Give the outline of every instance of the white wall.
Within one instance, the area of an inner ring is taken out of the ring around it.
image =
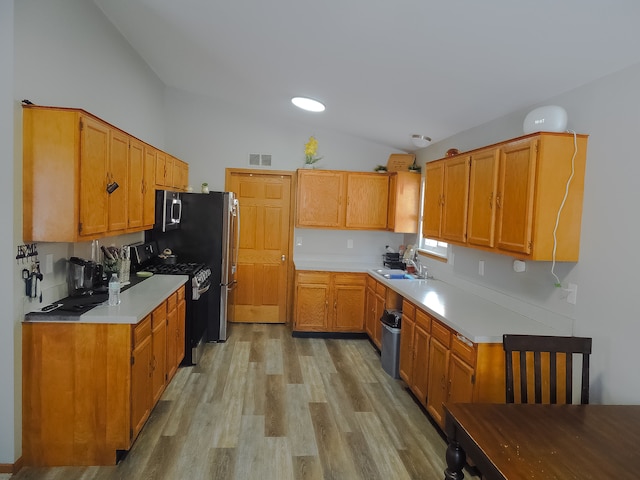
[[[20,422],[20,396],[16,393],[21,390],[20,373],[16,360],[20,358],[16,348],[15,333],[17,326],[13,314],[14,299],[12,285],[15,260],[14,239],[11,234],[0,235],[0,286],[0,302],[3,306],[4,315],[0,316],[0,394],[0,464],[12,464],[17,457],[19,450],[20,438],[13,434]],[[3,167],[3,174],[0,178],[0,204],[5,206],[0,212],[0,223],[6,226],[14,224],[13,204],[14,200],[13,181],[14,117],[13,100],[13,28],[14,0],[0,1],[0,64],[4,67],[0,68],[0,163]]]
[[[635,240],[640,234],[637,209],[640,204],[640,190],[637,185],[640,172],[637,149],[634,143],[640,127],[640,64],[551,99],[544,103],[562,105],[568,112],[568,128],[589,135],[582,226],[580,259],[578,263],[558,264],[555,270],[562,281],[578,284],[577,306],[570,305],[562,299],[563,292],[553,287],[554,279],[550,274],[551,262],[527,262],[527,272],[520,274],[513,273],[511,258],[453,246],[454,265],[430,262],[433,271],[452,282],[546,323],[571,322],[575,335],[593,337],[593,352],[591,360],[591,390],[593,403],[640,403],[640,376],[635,373],[632,359],[640,333],[637,302],[637,272],[640,267],[640,255]],[[449,147],[463,151],[522,135],[522,123],[528,109],[493,121],[433,145],[419,152],[420,162],[441,158]],[[485,277],[478,276],[478,260],[485,260]]]

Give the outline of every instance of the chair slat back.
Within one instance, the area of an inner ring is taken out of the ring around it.
[[[528,390],[529,376],[527,372],[528,357],[527,352],[533,352],[533,367],[534,399],[535,403],[543,403],[543,385],[545,378],[549,378],[549,403],[557,403],[558,389],[558,377],[557,372],[558,358],[564,356],[565,378],[565,403],[570,404],[573,400],[573,354],[582,354],[581,389],[581,404],[589,404],[589,355],[591,354],[592,338],[576,337],[542,336],[524,335],[503,335],[503,344],[505,355],[506,399],[507,403],[515,403],[515,384],[514,352],[518,352],[519,360],[517,369],[520,381],[520,402],[529,403]],[[548,371],[543,368],[543,353],[549,357],[549,366]]]

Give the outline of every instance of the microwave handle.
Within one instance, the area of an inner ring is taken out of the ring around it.
[[[182,207],[182,203],[180,199],[173,199],[172,201],[171,216],[171,223],[174,224],[179,224],[181,220]],[[174,216],[174,210],[173,206],[178,205],[177,216]]]

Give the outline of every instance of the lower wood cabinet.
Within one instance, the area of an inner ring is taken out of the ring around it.
[[[313,271],[296,271],[294,331],[340,332],[364,332],[365,295],[367,274],[361,273],[352,273]]]
[[[366,307],[365,318],[365,331],[379,350],[382,345],[382,326],[380,320],[385,309],[401,309],[402,299],[395,291],[387,288],[383,283],[377,281],[372,277],[368,275],[367,280]]]
[[[23,378],[23,459],[26,466],[96,465],[111,465],[116,463],[118,451],[129,450],[170,380],[169,371],[174,371],[182,359],[179,353],[169,356],[168,351],[180,352],[176,339],[180,336],[167,325],[171,300],[166,300],[137,324],[102,324],[67,322],[26,322],[22,324]],[[184,286],[172,296],[177,325],[184,325],[184,308],[180,306],[179,298],[184,299]]]
[[[408,301],[404,299],[402,307],[403,313],[401,331],[399,373],[417,399],[425,406],[430,416],[444,429],[444,403],[469,403],[473,402],[500,403],[505,402],[504,355],[501,343],[484,344],[474,344],[463,336]]]

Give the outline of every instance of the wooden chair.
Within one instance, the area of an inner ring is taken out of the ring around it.
[[[506,403],[515,403],[515,375],[519,375],[520,383],[520,403],[528,403],[528,387],[531,382],[531,374],[527,375],[527,367],[531,365],[531,356],[525,352],[533,352],[533,383],[535,391],[535,403],[543,403],[542,386],[548,382],[548,401],[553,404],[558,403],[557,399],[558,389],[562,393],[563,387],[558,378],[558,363],[561,371],[564,362],[565,377],[564,387],[566,404],[573,404],[573,354],[582,354],[581,391],[581,404],[589,404],[589,355],[591,354],[592,338],[547,336],[517,335],[503,335],[503,345],[505,353],[506,379]],[[514,368],[514,352],[519,352],[519,358],[518,367]],[[564,361],[557,362],[558,358],[566,357]],[[548,352],[548,362],[543,354]]]

